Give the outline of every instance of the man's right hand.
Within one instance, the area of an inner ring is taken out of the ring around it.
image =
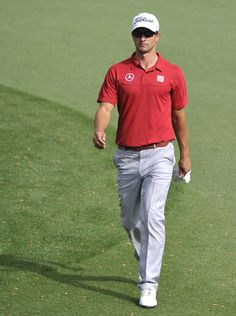
[[[96,113],[94,121],[94,129],[95,131],[93,137],[93,142],[95,147],[99,149],[105,149],[106,147],[106,135],[105,131],[108,124],[110,120],[111,113],[114,108],[114,105],[110,103],[105,102],[101,102],[99,107]]]
[[[93,142],[95,147],[99,149],[105,149],[106,147],[106,133],[104,132],[95,132],[93,136]]]

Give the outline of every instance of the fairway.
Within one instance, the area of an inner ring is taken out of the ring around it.
[[[234,145],[236,141],[235,81],[236,65],[233,53],[236,46],[236,36],[234,31],[236,4],[234,0],[218,1],[204,0],[196,1],[149,1],[145,4],[133,1],[61,1],[13,1],[1,1],[0,20],[0,67],[0,195],[1,199],[0,252],[0,315],[6,316],[39,315],[121,315],[206,316],[211,315],[234,316],[236,308],[236,201],[235,194],[236,186],[234,178],[236,162]],[[104,151],[98,151],[92,146],[93,118],[97,106],[96,98],[105,73],[110,65],[131,55],[133,48],[129,32],[131,17],[142,10],[152,12],[160,17],[161,35],[159,50],[163,57],[181,66],[186,76],[189,94],[189,105],[187,109],[192,165],[192,180],[188,186],[181,183],[172,183],[166,209],[167,240],[158,296],[159,308],[151,310],[142,309],[137,305],[139,293],[136,285],[138,268],[133,255],[133,250],[125,233],[120,226],[116,178],[116,171],[112,162],[116,122],[115,114],[108,130],[108,148]]]

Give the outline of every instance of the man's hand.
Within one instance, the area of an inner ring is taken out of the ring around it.
[[[187,156],[183,158],[180,158],[178,165],[179,165],[179,175],[181,176],[185,176],[191,169],[191,164],[189,156]]]
[[[104,132],[95,132],[93,136],[93,142],[95,147],[99,149],[105,149],[106,147],[106,133]]]

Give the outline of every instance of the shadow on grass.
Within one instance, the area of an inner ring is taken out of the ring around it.
[[[67,266],[58,264],[59,263],[48,262],[48,265],[44,264],[40,264],[29,260],[17,258],[11,255],[0,255],[0,266],[7,268],[30,272],[42,275],[54,281],[80,288],[105,295],[132,302],[132,303],[137,304],[137,300],[130,296],[117,292],[113,290],[91,285],[84,283],[87,281],[95,281],[108,282],[115,283],[113,282],[129,283],[135,286],[135,282],[127,278],[116,276],[103,276],[81,275],[59,273],[54,267],[50,265],[56,265],[63,268],[68,269],[75,271],[83,271],[83,269],[76,269],[68,267]]]

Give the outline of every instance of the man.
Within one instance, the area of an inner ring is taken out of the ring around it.
[[[118,188],[121,211],[121,223],[127,232],[134,247],[136,256],[139,261],[140,272],[138,285],[140,289],[140,299],[139,304],[144,307],[153,307],[157,305],[156,295],[160,274],[165,241],[165,222],[164,210],[175,161],[173,141],[176,135],[180,151],[179,168],[180,176],[184,177],[191,169],[189,154],[185,109],[187,102],[186,83],[181,69],[163,59],[156,51],[156,46],[160,38],[159,23],[154,15],[147,13],[141,13],[133,18],[131,31],[136,50],[130,58],[114,65],[108,71],[98,97],[99,107],[95,116],[95,129],[93,140],[95,147],[103,150],[106,146],[106,135],[105,130],[108,125],[113,108],[117,105],[119,116],[116,138],[117,150],[114,156],[114,162],[118,171]]]

